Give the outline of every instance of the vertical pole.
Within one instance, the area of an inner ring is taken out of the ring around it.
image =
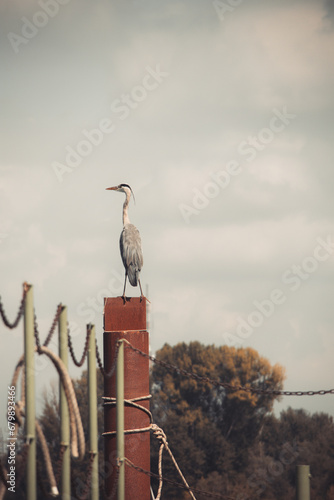
[[[88,350],[88,385],[89,407],[89,446],[90,452],[94,454],[92,466],[91,485],[91,500],[99,500],[99,489],[98,466],[98,431],[97,408],[97,387],[96,364],[96,350],[95,327],[94,325],[87,325],[87,330],[90,329],[90,334]]]
[[[310,500],[310,469],[309,465],[298,465],[297,468],[297,500]]]
[[[124,454],[118,452],[118,438],[116,438],[117,424],[121,422],[122,418],[118,418],[117,409],[112,399],[109,403],[105,400],[104,413],[105,467],[105,494],[108,499],[115,500],[119,492],[119,470],[117,466],[117,458],[123,456],[146,471],[150,471],[150,416],[146,411],[127,403],[123,404],[124,418]],[[122,297],[105,298],[104,315],[104,371],[112,375],[104,377],[104,397],[109,398],[116,398],[117,376],[114,369],[115,357],[119,340],[126,340],[134,347],[146,354],[149,352],[149,337],[146,327],[146,300],[138,298],[127,298],[125,304]],[[136,399],[136,403],[149,411],[149,359],[135,352],[122,342],[124,349],[124,396],[123,400]],[[150,477],[134,469],[125,463],[124,470],[124,500],[150,500]],[[144,432],[130,432],[136,429],[144,429]],[[118,369],[121,369],[121,364],[117,363]]]
[[[116,370],[116,437],[117,459],[119,467],[117,494],[117,500],[125,500],[125,475],[124,452],[124,341],[121,339],[119,346]]]
[[[60,426],[60,442],[64,449],[61,473],[61,483],[60,488],[62,500],[71,500],[70,467],[70,430],[69,413],[67,401],[64,389],[60,381],[59,392]],[[63,362],[66,368],[68,368],[68,343],[67,320],[67,308],[63,306],[59,319],[59,356]]]
[[[29,445],[27,459],[26,473],[27,485],[27,500],[36,500],[36,442],[35,419],[35,384],[34,361],[34,316],[33,293],[33,286],[25,283],[24,285],[27,290],[24,308],[24,337],[25,359],[25,390],[26,394],[25,413],[26,411],[25,426],[26,440]]]

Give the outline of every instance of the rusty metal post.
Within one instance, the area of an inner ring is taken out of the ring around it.
[[[127,298],[125,305],[121,297],[105,299],[104,314],[104,370],[109,373],[114,363],[118,339],[125,339],[134,347],[148,354],[149,350],[149,335],[146,329],[146,301],[139,298]],[[125,400],[149,396],[149,360],[130,349],[124,344],[124,396]],[[105,495],[112,500],[117,499],[117,486],[118,472],[116,460],[117,456],[116,441],[116,404],[106,404],[104,411],[104,433],[113,432],[105,435]],[[146,431],[138,433],[125,433],[124,439],[125,443],[125,457],[138,466],[148,471],[150,470],[150,433]],[[125,500],[132,500],[136,498],[142,500],[150,500],[150,477],[130,467],[125,464]],[[150,423],[149,415],[144,411],[125,403],[124,408],[124,430],[143,429],[149,427]],[[104,393],[106,397],[116,398],[116,370],[113,370],[111,377],[105,377],[104,386]],[[149,398],[136,403],[149,410]]]
[[[125,466],[124,459],[125,455],[124,426],[124,355],[124,340],[120,340],[117,357],[116,376],[116,445],[117,455],[116,459],[119,466],[117,489],[117,500],[125,500]]]

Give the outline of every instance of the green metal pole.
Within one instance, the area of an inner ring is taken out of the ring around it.
[[[297,468],[297,500],[310,500],[310,466],[308,465],[298,465]]]
[[[60,441],[64,448],[61,473],[61,483],[60,487],[61,497],[62,500],[71,500],[70,464],[70,430],[69,413],[67,401],[64,389],[60,381],[59,394],[60,422]],[[68,369],[68,344],[67,321],[67,308],[63,306],[59,319],[59,356]]]
[[[124,452],[124,343],[122,339],[120,341],[117,359],[116,376],[116,437],[117,459],[119,467],[117,494],[117,500],[125,500],[125,475]]]
[[[95,329],[95,325],[87,325],[87,332],[90,328],[90,335],[88,351],[88,384],[89,406],[89,444],[90,452],[94,454],[92,466],[91,485],[91,500],[99,500],[99,488],[98,465],[98,431],[97,408],[97,387],[96,364],[96,350]]]
[[[34,331],[34,316],[33,293],[33,286],[25,283],[24,285],[27,290],[24,308],[24,337],[25,359],[25,388],[26,396],[25,411],[26,415],[25,422],[25,426],[26,440],[29,445],[27,459],[26,473],[27,485],[26,495],[27,500],[36,500],[36,442],[35,419],[35,384],[34,361],[34,350],[35,346]]]

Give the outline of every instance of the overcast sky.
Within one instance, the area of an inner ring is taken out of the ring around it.
[[[1,296],[10,319],[16,315],[24,280],[34,285],[35,307],[42,337],[46,336],[59,301],[66,305],[75,336],[74,345],[78,358],[84,346],[86,322],[96,323],[98,343],[102,352],[102,297],[121,295],[124,271],[119,252],[123,195],[104,189],[122,182],[131,184],[137,204],[130,203],[130,219],[141,231],[144,255],[142,281],[151,301],[150,327],[152,353],[167,343],[197,340],[205,344],[251,346],[272,363],[281,363],[286,369],[285,390],[333,389],[333,337],[334,214],[333,210],[334,2],[313,0],[217,1],[191,0],[151,1],[7,0],[0,3],[2,77],[1,81],[0,240]],[[6,388],[23,347],[22,324],[12,333],[1,324],[1,399],[6,405]],[[285,398],[275,406],[276,413],[289,406],[333,413],[333,396]],[[56,378],[53,369],[38,361],[38,402],[42,399],[40,391]],[[80,377],[80,371],[71,366],[71,376]],[[138,295],[138,290],[128,287],[127,294]]]

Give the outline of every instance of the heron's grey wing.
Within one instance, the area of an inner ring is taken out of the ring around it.
[[[132,224],[126,224],[123,229],[120,238],[120,249],[122,260],[128,276],[131,286],[137,286],[140,271],[143,265],[143,257],[141,245],[141,241],[140,234],[137,228]]]

